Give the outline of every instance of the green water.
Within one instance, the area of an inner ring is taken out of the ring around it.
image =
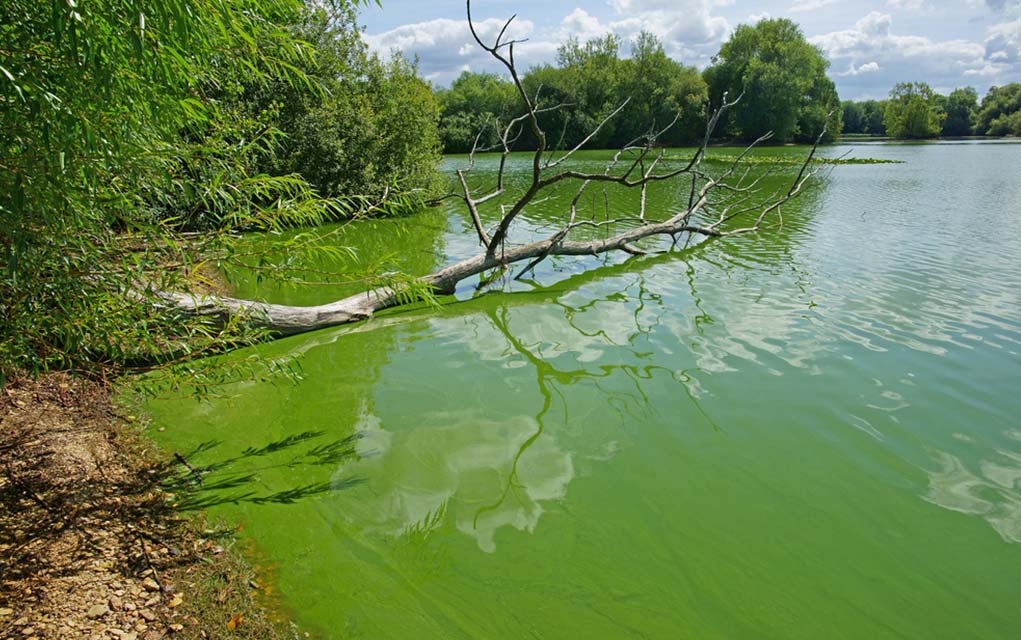
[[[836,146],[825,153],[903,160],[904,164],[837,166],[785,216],[783,229],[703,244],[679,255],[550,261],[527,282],[496,282],[482,296],[469,281],[447,307],[387,313],[365,324],[281,340],[258,350],[269,359],[302,353],[303,382],[235,383],[222,400],[152,402],[162,444],[211,469],[203,488],[186,497],[181,508],[207,507],[213,515],[241,524],[273,571],[284,605],[305,629],[323,638],[1014,638],[1021,630],[1021,144],[967,144]],[[419,273],[477,250],[463,213],[453,205],[404,220],[352,226],[342,236],[366,258],[386,258],[395,267]],[[240,293],[295,303],[323,302],[355,286],[349,283],[277,291],[245,282]],[[562,197],[528,211],[525,227],[540,229],[567,205]],[[612,191],[589,206],[625,207],[628,198]],[[674,193],[660,188],[652,203],[667,207]],[[604,156],[589,153],[578,162],[597,166]]]

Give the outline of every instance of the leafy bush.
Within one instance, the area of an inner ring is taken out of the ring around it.
[[[300,174],[325,196],[335,197],[354,193],[378,197],[388,191],[417,190],[430,194],[439,184],[436,169],[439,159],[438,108],[430,87],[418,77],[416,66],[397,55],[387,61],[369,53],[358,31],[353,7],[317,8],[306,10],[292,28],[296,37],[311,44],[316,57],[298,66],[324,90],[311,92],[306,86],[284,83],[254,83],[240,96],[238,106],[254,118],[264,119],[285,134],[277,153],[258,166],[272,175]]]
[[[712,104],[720,104],[726,91],[731,101],[743,93],[743,97],[723,126],[728,134],[752,141],[771,130],[779,142],[814,140],[822,130],[823,123],[828,124],[825,141],[832,141],[841,132],[843,113],[834,83],[825,75],[829,64],[819,49],[806,41],[799,27],[789,19],[765,19],[753,25],[740,25],[714,58],[713,63],[705,72]]]
[[[31,371],[68,367],[100,376],[223,349],[258,336],[237,322],[223,327],[160,312],[159,289],[187,288],[201,270],[203,257],[231,259],[233,231],[315,224],[334,214],[338,205],[321,199],[299,176],[258,172],[281,137],[264,119],[242,116],[229,99],[243,88],[272,82],[314,93],[322,91],[302,69],[313,63],[314,51],[285,27],[300,20],[304,6],[300,0],[93,0],[80,6],[72,0],[54,0],[44,12],[36,0],[7,0],[0,5],[0,247],[5,265],[0,281],[0,378],[17,369]],[[183,236],[178,232],[189,226],[208,230],[201,236]]]
[[[934,138],[939,136],[946,116],[942,103],[938,95],[925,83],[916,82],[912,83],[898,83],[890,93],[890,98],[885,107],[884,121],[888,135],[895,138],[906,138],[915,139]]]
[[[1021,136],[1021,105],[1021,83],[1012,83],[1001,87],[992,87],[984,98],[977,116],[976,133],[987,135],[1010,135]]]

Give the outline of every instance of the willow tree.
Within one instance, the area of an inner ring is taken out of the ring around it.
[[[452,84],[450,88],[437,91],[441,109],[440,134],[444,151],[448,153],[468,153],[477,142],[486,147],[496,145],[499,133],[491,126],[495,118],[517,112],[518,107],[516,91],[511,83],[493,73],[464,71]]]
[[[992,135],[997,136],[1008,135],[1021,136],[1021,83],[1013,83],[998,87],[992,87],[982,101],[980,110],[977,115],[976,133],[980,135]]]
[[[919,139],[934,138],[940,135],[946,114],[939,96],[926,83],[914,82],[912,83],[899,83],[892,89],[884,110],[884,121],[888,136],[896,138]]]
[[[706,102],[708,98],[706,83],[697,69],[683,65],[668,56],[660,39],[651,33],[642,31],[631,42],[631,56],[621,62],[622,69],[618,100],[630,98],[629,104],[621,114],[614,139],[614,146],[622,146],[652,130],[663,128],[680,113],[678,121],[660,137],[660,142],[668,146],[698,144],[704,126]]]
[[[398,190],[439,188],[437,166],[439,162],[438,105],[430,85],[418,77],[417,65],[398,55],[386,59],[370,52],[358,28],[356,7],[331,7],[309,2],[296,25],[290,27],[298,37],[311,45],[315,58],[302,61],[298,68],[322,90],[310,91],[307,86],[290,83],[267,83],[256,78],[236,100],[238,106],[255,118],[265,113],[267,121],[285,135],[277,151],[259,166],[273,175],[300,174],[323,196],[338,197],[355,194],[379,197],[388,190]]]
[[[725,92],[734,95],[744,92],[745,99],[728,114],[723,124],[725,134],[751,141],[771,131],[779,142],[814,139],[824,128],[827,132],[825,140],[831,140],[840,133],[842,112],[834,83],[826,75],[829,64],[819,48],[807,42],[799,27],[790,19],[765,19],[753,25],[740,25],[714,58],[713,63],[705,72],[711,100],[719,105]]]
[[[603,132],[628,104],[627,98],[579,139],[564,147],[543,128],[543,116],[567,108],[566,104],[545,105],[541,88],[528,92],[514,59],[517,41],[505,39],[512,17],[493,41],[484,41],[475,28],[468,0],[468,23],[477,44],[504,67],[524,108],[521,115],[505,118],[499,127],[498,169],[493,179],[481,185],[472,180],[476,149],[471,152],[465,166],[454,173],[459,189],[449,195],[463,203],[480,247],[478,254],[425,275],[378,287],[328,304],[306,307],[279,305],[219,296],[199,296],[183,293],[165,293],[164,300],[169,309],[197,316],[213,316],[229,322],[238,317],[281,334],[291,334],[368,319],[378,310],[402,305],[422,297],[453,293],[457,284],[479,274],[512,273],[519,278],[551,256],[592,256],[612,252],[641,255],[647,251],[641,243],[648,238],[666,238],[666,251],[682,248],[695,238],[721,238],[757,231],[767,225],[777,224],[783,206],[800,194],[813,175],[814,147],[786,186],[778,190],[763,188],[764,172],[754,174],[742,164],[750,148],[773,137],[768,131],[722,167],[711,168],[704,162],[710,140],[720,121],[743,99],[726,95],[708,119],[700,145],[687,159],[672,158],[658,142],[682,115],[620,148],[599,172],[582,171],[572,167],[573,156]],[[574,194],[564,206],[561,218],[539,239],[519,229],[518,221],[527,209],[543,200],[553,188],[571,187]],[[585,193],[606,184],[636,191],[639,203],[634,210],[612,216],[584,210],[580,205]],[[536,141],[524,185],[509,193],[506,172],[508,156],[525,131]],[[663,211],[648,206],[647,191],[651,185],[674,183],[680,196]],[[494,226],[484,224],[483,207],[495,207],[500,213]],[[594,237],[578,237],[585,229],[602,231]],[[827,134],[824,125],[815,143]]]
[[[229,253],[231,233],[240,229],[273,229],[289,224],[316,224],[334,206],[316,197],[299,176],[264,176],[253,169],[258,158],[271,152],[279,136],[270,126],[224,107],[223,97],[246,83],[276,82],[318,90],[302,71],[314,52],[285,26],[298,21],[305,4],[300,0],[56,0],[6,0],[0,4],[0,249],[5,264],[0,283],[0,379],[14,371],[72,368],[99,374],[138,362],[167,361],[212,348],[221,349],[250,334],[239,324],[216,325],[170,317],[158,310],[156,291],[183,287],[188,273],[196,271],[195,250]],[[182,243],[179,231],[191,223],[209,231],[195,248]]]
[[[942,135],[947,136],[965,136],[972,135],[975,129],[978,110],[978,98],[976,90],[972,87],[956,88],[947,96],[945,106],[946,118],[942,126]]]

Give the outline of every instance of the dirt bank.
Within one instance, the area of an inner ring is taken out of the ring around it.
[[[173,510],[173,496],[163,490],[166,480],[182,470],[174,464],[172,453],[160,452],[140,434],[136,417],[124,415],[111,401],[109,387],[54,373],[39,380],[11,379],[0,391],[0,638],[102,638],[128,640],[167,638],[270,638],[297,637],[295,630],[269,619],[257,578],[233,544],[232,531],[212,530],[199,518],[183,518]]]

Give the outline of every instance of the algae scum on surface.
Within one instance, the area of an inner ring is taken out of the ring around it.
[[[1021,331],[1021,186],[1015,176],[1021,145],[869,145],[868,156],[901,163],[837,167],[785,212],[783,228],[701,245],[681,255],[549,261],[527,282],[497,283],[505,292],[475,297],[468,287],[455,305],[385,314],[361,325],[290,338],[256,349],[266,359],[302,354],[300,383],[238,382],[210,402],[161,401],[150,404],[165,444],[211,471],[188,505],[238,523],[276,567],[280,591],[298,623],[326,638],[829,637],[1011,637],[1021,623],[1015,588],[1021,578],[1021,399],[1016,393]],[[422,272],[477,250],[462,212],[453,207],[393,222],[388,246],[408,270]],[[536,229],[561,215],[562,197],[526,212]],[[318,302],[333,292],[263,292],[275,301]],[[966,212],[983,245],[948,232]],[[674,192],[650,190],[650,204],[669,207]],[[600,166],[604,153],[581,153],[576,162]],[[629,203],[607,190],[611,207]],[[514,171],[528,171],[526,161],[513,158]],[[355,224],[347,242],[363,243]]]

